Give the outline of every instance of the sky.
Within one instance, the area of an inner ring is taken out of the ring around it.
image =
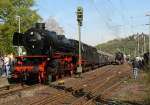
[[[34,7],[42,18],[44,22],[45,21],[50,17],[54,17],[59,24],[63,28],[65,32],[64,34],[67,38],[76,39],[78,40],[78,30],[76,18],[76,10],[78,6],[82,6],[83,8],[84,13],[83,18],[83,25],[81,28],[81,38],[82,42],[89,44],[94,46],[101,43],[104,43],[115,38],[121,38],[126,37],[135,33],[139,33],[143,32],[147,34],[148,32],[148,26],[145,24],[148,24],[149,20],[148,21],[149,18],[145,15],[150,13],[150,0],[36,0],[36,3]]]

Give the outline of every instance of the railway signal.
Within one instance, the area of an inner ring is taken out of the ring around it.
[[[79,26],[82,26],[83,16],[83,8],[82,7],[78,7],[77,10],[77,19]]]
[[[81,29],[83,18],[83,8],[81,7],[77,7],[77,13],[76,11],[77,15],[78,28],[79,42],[79,67],[77,69],[77,73],[79,73],[79,77],[82,72],[82,64],[81,66],[82,60],[81,47]]]

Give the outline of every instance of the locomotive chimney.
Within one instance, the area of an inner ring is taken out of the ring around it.
[[[45,29],[45,23],[36,23],[35,25],[37,29]]]

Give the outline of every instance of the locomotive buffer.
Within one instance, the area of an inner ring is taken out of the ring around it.
[[[79,62],[78,60],[79,64],[79,67],[77,68],[77,72],[79,75],[80,78],[82,71],[82,60],[81,47],[81,29],[83,18],[83,8],[82,7],[78,7],[77,9],[77,13],[76,11],[77,15],[78,28],[79,42]]]

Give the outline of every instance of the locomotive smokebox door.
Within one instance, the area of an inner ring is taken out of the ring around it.
[[[82,67],[77,67],[77,73],[82,73]]]

